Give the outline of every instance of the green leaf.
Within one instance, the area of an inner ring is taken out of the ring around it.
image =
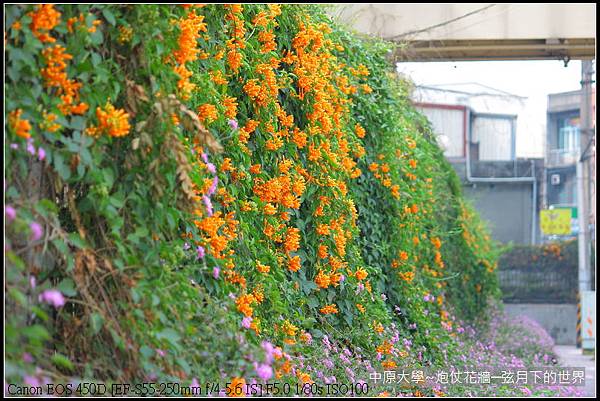
[[[101,330],[104,321],[102,316],[98,313],[93,313],[90,317],[90,325],[92,332],[93,335],[95,335]]]
[[[64,159],[63,156],[59,153],[54,153],[53,161],[54,167],[57,172],[62,179],[66,181],[70,178],[71,174],[70,168],[64,163]]]
[[[18,303],[23,306],[27,306],[27,297],[22,292],[17,289],[13,287],[14,288],[10,288],[9,293],[12,298]]]
[[[117,25],[116,24],[116,20],[115,17],[111,11],[107,8],[104,8],[102,12],[106,20],[113,26]]]
[[[68,237],[70,242],[71,243],[75,246],[81,249],[86,248],[87,246],[86,242],[80,237],[78,233],[70,233]]]
[[[69,297],[73,297],[73,296],[77,295],[77,291],[75,287],[73,280],[69,278],[66,278],[61,281],[57,287],[58,291],[59,290],[65,295]]]
[[[73,365],[69,359],[65,356],[61,354],[57,353],[55,353],[51,358],[52,362],[58,367],[64,368],[69,370],[73,370]]]
[[[99,45],[103,43],[103,35],[101,30],[97,29],[97,30],[93,32],[90,36],[93,45]]]
[[[157,333],[156,338],[160,340],[164,339],[168,341],[173,344],[178,344],[176,343],[180,340],[180,336],[174,329],[168,328],[167,328]]]

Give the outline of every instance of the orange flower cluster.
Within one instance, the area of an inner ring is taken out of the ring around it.
[[[287,228],[287,231],[284,246],[285,251],[289,253],[289,252],[298,250],[300,246],[300,229],[293,227]]]
[[[305,187],[304,180],[301,176],[295,176],[291,174],[286,174],[273,178],[265,182],[258,178],[255,181],[253,192],[264,202],[278,204],[286,208],[298,209],[300,206],[300,197],[304,191]]]
[[[80,13],[79,17],[72,17],[67,20],[67,26],[69,33],[73,33],[75,29],[74,27],[75,23],[79,22],[79,27],[84,28],[87,32],[91,33],[96,32],[97,26],[101,25],[102,21],[98,20],[93,21],[91,26],[87,28],[86,19],[83,13]]]
[[[44,85],[48,88],[58,88],[58,94],[62,102],[58,106],[59,110],[66,116],[73,114],[83,114],[88,110],[89,106],[83,102],[75,104],[79,99],[79,90],[83,84],[74,80],[68,79],[66,71],[68,60],[72,59],[72,55],[65,52],[65,48],[59,45],[46,48],[41,52],[47,66],[41,69],[41,74],[44,79]]]
[[[210,123],[214,121],[218,118],[218,115],[217,110],[215,106],[211,104],[204,104],[198,107],[198,118],[204,123]]]
[[[197,46],[197,41],[201,36],[200,32],[207,32],[207,27],[204,21],[204,16],[196,14],[196,10],[192,9],[185,18],[181,18],[176,22],[180,30],[180,34],[178,38],[178,49],[173,52],[174,59],[177,63],[173,70],[180,78],[177,85],[181,93],[182,99],[186,100],[190,98],[191,91],[195,89],[196,85],[190,82],[189,79],[193,73],[186,68],[186,63],[196,61],[200,52]]]
[[[415,273],[411,271],[409,272],[399,272],[398,275],[402,280],[407,282],[410,283],[414,279],[415,275]]]
[[[264,265],[258,261],[256,263],[257,270],[261,273],[269,273],[270,269],[270,266],[268,265]]]
[[[16,109],[9,113],[8,119],[9,125],[16,135],[23,138],[31,138],[31,125],[29,121],[21,118],[22,112],[24,112],[20,109]]]
[[[330,304],[321,308],[320,311],[321,313],[326,315],[329,314],[335,314],[339,313],[339,311],[336,306],[335,304]]]
[[[229,9],[229,12],[226,16],[226,20],[231,21],[229,25],[231,34],[231,39],[227,41],[227,48],[229,49],[227,53],[227,63],[231,71],[237,74],[241,66],[242,60],[242,54],[240,50],[245,49],[245,33],[244,20],[240,16],[243,10],[243,6],[240,4],[230,4],[223,6]]]
[[[360,268],[356,270],[355,276],[359,281],[365,280],[368,275],[368,274],[364,269]]]
[[[301,260],[299,256],[295,256],[289,259],[288,269],[293,272],[297,272],[301,267]]]
[[[53,43],[57,40],[50,35],[50,31],[60,23],[60,19],[61,13],[54,9],[54,5],[50,4],[41,4],[36,6],[36,9],[28,14],[31,19],[30,28],[34,36],[43,43]]]
[[[41,128],[46,130],[49,132],[55,132],[61,128],[61,125],[55,122],[58,117],[57,114],[44,112],[44,120],[42,124],[39,124]]]
[[[129,115],[122,109],[115,109],[113,105],[107,102],[103,110],[99,106],[96,110],[96,114],[98,121],[98,126],[91,126],[86,129],[86,134],[92,136],[97,136],[103,134],[107,134],[113,137],[122,137],[130,133]]]

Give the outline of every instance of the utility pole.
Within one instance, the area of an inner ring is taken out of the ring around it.
[[[593,74],[591,60],[582,60],[581,81],[580,124],[580,149],[579,156],[576,168],[577,184],[578,221],[579,225],[578,242],[578,280],[579,284],[578,305],[579,309],[583,292],[591,290],[590,245],[590,185],[589,162],[592,145],[591,102],[591,89]],[[578,308],[578,346],[581,346],[581,314]]]

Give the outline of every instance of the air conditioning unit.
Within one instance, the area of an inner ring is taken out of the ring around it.
[[[560,174],[552,174],[551,177],[551,184],[554,185],[559,185],[561,181],[560,176]]]

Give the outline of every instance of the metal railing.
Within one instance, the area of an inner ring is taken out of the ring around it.
[[[573,165],[577,163],[579,151],[575,149],[552,149],[548,151],[547,156],[546,165],[549,167],[555,167]]]

